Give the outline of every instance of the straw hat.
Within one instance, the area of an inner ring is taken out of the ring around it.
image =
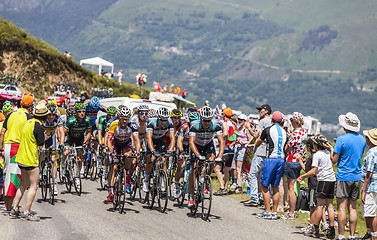
[[[355,132],[361,131],[360,130],[360,121],[357,116],[357,115],[350,112],[349,112],[345,115],[340,115],[338,119],[341,126],[350,131]]]
[[[49,114],[49,110],[47,109],[46,104],[42,103],[41,103],[37,105],[36,105],[34,110],[33,113],[34,116],[42,117],[47,115]]]
[[[377,128],[373,128],[375,129],[365,130],[364,129],[363,134],[368,137],[372,144],[373,144],[377,146]]]

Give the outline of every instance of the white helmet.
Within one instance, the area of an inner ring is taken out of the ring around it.
[[[140,105],[139,105],[137,109],[138,109],[138,112],[145,111],[149,111],[149,106],[144,104]]]
[[[117,115],[119,118],[124,117],[130,118],[132,115],[132,113],[130,109],[126,107],[123,107],[119,109],[117,113]]]
[[[212,119],[214,114],[211,108],[207,106],[205,106],[201,108],[200,111],[200,115],[201,119],[206,120],[210,120]]]
[[[162,120],[166,120],[170,117],[170,113],[168,109],[165,107],[160,107],[157,111],[158,118]]]

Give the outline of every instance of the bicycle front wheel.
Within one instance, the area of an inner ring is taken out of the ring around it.
[[[52,163],[49,163],[48,166],[48,181],[47,181],[49,188],[48,186],[49,192],[49,201],[53,206],[54,202],[54,192],[55,180],[53,176],[53,167]]]
[[[41,170],[40,177],[41,175],[40,184],[42,198],[45,202],[47,198],[48,184],[47,167],[45,162],[44,160],[41,164]]]
[[[206,175],[204,179],[204,182],[201,189],[201,202],[202,216],[201,216],[204,221],[208,220],[210,213],[212,201],[212,183],[211,179],[209,175]]]
[[[82,186],[81,182],[80,169],[76,160],[74,158],[71,163],[72,165],[72,173],[71,171],[72,176],[73,184],[75,188],[77,195],[80,196],[82,191]]]
[[[113,189],[114,193],[113,204],[113,211],[116,211],[117,207],[118,207],[120,199],[120,190],[119,192],[120,188],[119,189],[120,182],[120,178],[119,174],[117,174],[114,185]]]
[[[143,190],[143,186],[145,177],[145,172],[144,168],[140,168],[139,173],[140,175],[138,181],[139,179],[139,202],[143,204],[147,201],[148,193],[147,193]]]
[[[185,198],[185,184],[188,184],[188,181],[187,183],[183,181],[180,181],[179,184],[178,188],[180,189],[180,195],[178,199],[177,198],[178,204],[178,206],[182,206],[184,202]]]
[[[135,169],[135,170],[132,175],[130,181],[131,186],[131,190],[130,199],[133,201],[135,198],[137,190],[140,186],[139,187],[140,170],[140,169],[137,165]]]
[[[97,156],[94,151],[91,155],[90,166],[90,178],[92,181],[96,180],[97,170]]]
[[[167,175],[165,171],[161,169],[159,172],[158,180],[157,193],[158,203],[159,209],[161,213],[165,212],[165,211],[167,207],[168,200],[167,183],[168,182]]]
[[[153,208],[155,200],[156,194],[156,185],[158,184],[154,182],[158,179],[156,179],[156,176],[152,176],[151,174],[149,181],[149,192],[147,194],[147,200],[148,206],[151,210]]]
[[[119,213],[123,213],[125,203],[126,199],[126,175],[124,169],[120,175],[119,193],[119,198],[120,196],[119,202],[120,206],[119,207]]]

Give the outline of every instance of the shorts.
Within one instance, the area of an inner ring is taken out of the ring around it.
[[[361,181],[336,181],[335,188],[335,196],[338,198],[349,198],[353,200],[355,200],[359,199],[360,189]]]
[[[330,182],[332,181],[318,181],[316,192],[316,197],[322,199],[332,199],[334,198],[335,182],[336,181]]]
[[[27,170],[32,170],[36,168],[37,167],[29,166],[25,166],[18,164],[18,166],[20,169]]]
[[[317,205],[316,189],[309,189],[309,207],[316,207]]]
[[[97,131],[97,127],[98,126],[95,125],[91,126],[92,130],[92,134],[93,134]]]
[[[362,203],[362,216],[365,217],[376,217],[377,209],[377,193],[375,192],[366,192],[365,195],[365,204]]]
[[[123,150],[127,149],[131,149],[132,152],[133,150],[132,145],[132,141],[122,142],[118,143],[120,142],[113,141],[113,146],[115,150],[116,154],[122,154],[123,152]]]
[[[284,167],[284,159],[282,158],[265,158],[263,162],[263,164],[261,174],[261,184],[266,187],[270,185],[278,187],[283,173]]]
[[[77,138],[69,137],[68,135],[68,138],[66,142],[65,141],[65,145],[72,146],[74,144],[77,146],[75,147],[83,146],[84,138],[84,136],[80,137],[81,138]],[[79,148],[79,149],[76,150],[78,151],[84,151],[84,149],[83,148]]]
[[[284,174],[283,176],[288,178],[291,179],[297,179],[300,175],[301,170],[302,168],[299,162],[288,162],[286,161],[284,165]]]
[[[234,152],[224,152],[222,159],[225,167],[231,167],[232,165],[232,164],[234,157]]]
[[[235,161],[239,161],[243,162],[246,151],[246,148],[244,147],[236,147],[235,151],[234,158]]]
[[[211,142],[204,146],[199,145],[195,144],[201,156],[207,156],[208,154],[212,154],[216,155],[215,147],[213,141],[211,141]],[[193,151],[191,151],[191,160],[195,160],[197,158]]]
[[[162,137],[158,139],[152,139],[153,144],[155,148],[155,152],[156,151],[160,153],[163,153],[167,152],[167,148],[165,139],[166,138]],[[149,154],[151,154],[152,153],[148,145],[149,144],[145,144],[147,145],[147,149],[146,153]]]
[[[45,148],[48,149],[49,147],[53,147],[51,148],[56,149],[57,141],[56,137],[56,133],[54,133],[50,138],[45,141]]]

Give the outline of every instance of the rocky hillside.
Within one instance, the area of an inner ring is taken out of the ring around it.
[[[112,87],[116,95],[140,94],[136,87],[129,84],[118,85],[116,81],[99,78],[95,73],[81,66],[71,58],[69,58],[60,53],[54,48],[30,35],[22,29],[16,27],[15,25],[0,18],[0,74],[16,75],[21,79],[19,87],[25,91],[29,91],[34,94],[37,98],[43,98],[54,91],[56,85],[69,84],[80,90],[82,89],[89,90],[93,87]]]

